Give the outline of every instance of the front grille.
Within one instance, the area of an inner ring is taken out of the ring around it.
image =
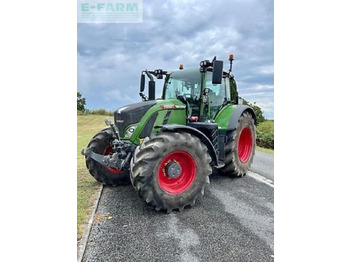
[[[115,124],[119,131],[121,137],[125,136],[124,135],[124,129],[128,126],[132,124],[138,123],[149,109],[150,108],[157,103],[153,100],[149,101],[137,103],[129,105],[126,106],[119,109],[114,112],[114,118]]]

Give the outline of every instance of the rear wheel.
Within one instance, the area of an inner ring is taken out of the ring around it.
[[[145,139],[140,146],[136,148],[131,164],[131,181],[138,193],[145,201],[153,206],[158,210],[166,210],[170,212],[175,209],[183,210],[186,205],[194,205],[196,200],[199,196],[204,194],[204,187],[209,181],[209,175],[213,172],[210,165],[211,159],[207,151],[207,147],[195,136],[184,132],[162,132],[149,139]]]
[[[109,167],[105,167],[94,160],[90,157],[86,157],[86,165],[90,173],[97,181],[101,182],[106,185],[110,185],[114,186],[122,184],[126,184],[130,182],[129,174],[124,171]],[[113,139],[113,133],[111,128],[106,128],[94,136],[88,145],[88,149],[90,148],[94,152],[98,154],[107,155],[113,152],[112,144],[111,143]]]
[[[225,166],[219,171],[225,175],[238,176],[244,176],[247,172],[252,164],[255,152],[255,141],[256,137],[255,130],[254,120],[251,114],[245,111],[239,119],[235,130],[227,132],[228,140],[225,146]]]

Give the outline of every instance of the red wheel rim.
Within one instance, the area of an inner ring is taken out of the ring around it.
[[[117,174],[123,173],[123,171],[113,168],[109,167],[106,167],[106,169]],[[112,146],[110,146],[104,151],[103,155],[109,155],[113,150]]]
[[[250,156],[252,148],[252,136],[251,131],[249,127],[245,127],[240,133],[238,143],[238,155],[241,162],[243,163],[247,162]]]
[[[186,152],[182,151],[174,151],[166,156],[162,161],[159,167],[158,176],[158,182],[160,187],[165,191],[170,194],[176,195],[184,192],[190,188],[194,181],[196,176],[196,164],[194,160],[191,155]],[[181,170],[177,178],[171,178],[166,172],[166,166],[170,163],[176,163],[180,166]]]

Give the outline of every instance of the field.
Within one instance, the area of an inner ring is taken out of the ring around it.
[[[78,115],[77,118],[77,236],[78,242],[82,235],[84,228],[84,223],[87,221],[89,213],[95,197],[97,195],[99,183],[90,175],[85,165],[84,155],[83,157],[80,152],[82,148],[86,148],[91,138],[98,132],[102,129],[106,127],[104,123],[105,116],[97,115]]]

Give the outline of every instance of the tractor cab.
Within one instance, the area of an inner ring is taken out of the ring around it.
[[[230,72],[223,72],[222,75],[221,83],[212,83],[213,75],[212,68],[208,68],[206,72],[201,72],[197,69],[185,69],[173,72],[167,75],[165,79],[162,97],[163,100],[174,99],[178,99],[188,106],[187,112],[189,121],[194,122],[200,121],[201,122],[214,120],[215,117],[222,107],[231,102],[236,104],[236,100],[234,94],[236,94],[236,85],[233,76],[228,73]]]

